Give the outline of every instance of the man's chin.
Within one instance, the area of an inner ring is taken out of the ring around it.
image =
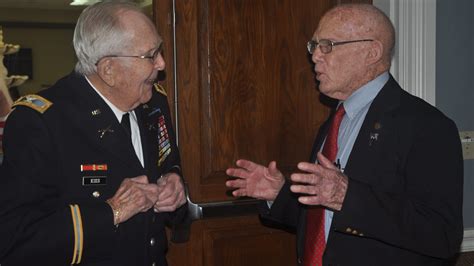
[[[322,82],[320,82],[318,88],[320,92],[321,93],[331,98],[333,98],[334,95],[333,94],[334,91],[332,89]]]
[[[320,81],[318,83],[318,88],[321,93],[326,94],[328,91],[329,93],[329,91],[325,83]]]

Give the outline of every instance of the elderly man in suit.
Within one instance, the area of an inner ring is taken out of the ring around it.
[[[184,184],[180,175],[180,162],[165,91],[162,87],[154,83],[159,71],[164,71],[165,63],[161,53],[162,40],[150,19],[135,5],[122,1],[104,1],[86,8],[80,16],[74,34],[74,46],[78,60],[75,71],[40,93],[22,97],[14,103],[14,108],[6,122],[4,140],[5,155],[0,180],[0,262],[1,266],[18,265],[71,265],[132,266],[167,265],[165,255],[168,246],[164,225],[179,221],[185,212]]]
[[[314,144],[311,160],[297,164],[299,171],[286,180],[273,161],[266,167],[247,160],[237,160],[237,167],[228,169],[227,174],[237,178],[226,182],[236,196],[248,196],[269,201],[262,205],[261,214],[267,218],[296,228],[298,265],[447,265],[447,260],[458,251],[463,235],[462,215],[463,165],[460,141],[455,124],[438,110],[422,100],[405,92],[389,73],[395,40],[394,28],[389,19],[379,10],[372,5],[360,4],[339,5],[325,13],[308,45],[321,93],[338,100],[337,110],[321,128]]]

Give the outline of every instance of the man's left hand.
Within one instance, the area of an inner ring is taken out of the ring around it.
[[[186,201],[184,189],[184,186],[179,175],[175,173],[168,173],[163,176],[157,180],[157,184],[159,188],[159,194],[158,199],[154,206],[154,212],[172,212],[184,204]]]
[[[348,177],[341,172],[332,162],[319,152],[317,156],[319,164],[301,162],[298,164],[298,168],[306,173],[295,173],[291,175],[291,180],[295,183],[290,188],[293,193],[307,194],[298,198],[300,203],[308,205],[321,205],[334,210],[341,210],[348,186]]]

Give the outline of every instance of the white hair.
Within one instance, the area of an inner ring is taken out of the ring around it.
[[[74,47],[78,61],[75,68],[76,72],[85,75],[91,74],[96,72],[96,65],[100,59],[108,55],[116,54],[125,50],[128,43],[128,38],[127,34],[123,29],[120,20],[120,11],[129,10],[144,13],[137,5],[127,1],[105,1],[99,2],[84,9],[77,22],[74,33],[73,42]]]

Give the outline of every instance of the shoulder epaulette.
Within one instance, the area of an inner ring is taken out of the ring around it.
[[[163,86],[157,83],[154,83],[155,90],[160,93],[164,95],[164,96],[168,96],[167,95],[166,91]]]
[[[16,100],[12,106],[12,107],[21,106],[26,106],[40,113],[43,113],[52,106],[53,103],[46,99],[38,95],[32,95],[26,95],[21,97],[17,100]]]

